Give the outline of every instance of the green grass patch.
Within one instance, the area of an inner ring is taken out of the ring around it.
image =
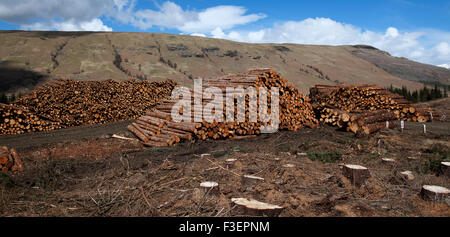
[[[330,152],[307,152],[308,158],[313,161],[319,161],[325,163],[335,163],[341,160],[342,154],[338,152],[332,152],[328,151]]]
[[[148,150],[151,150],[153,152],[165,152],[171,149],[171,147],[153,147]]]
[[[8,187],[13,185],[13,183],[11,177],[6,173],[2,171],[0,171],[0,185],[4,187]]]
[[[441,162],[446,162],[450,161],[450,153],[449,148],[445,146],[440,144],[433,144],[432,146],[424,151],[422,160],[421,161],[416,168],[418,172],[427,174],[430,173],[435,173],[435,174],[439,172],[439,167]]]

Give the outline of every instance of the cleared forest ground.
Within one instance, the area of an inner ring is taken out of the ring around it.
[[[384,130],[375,134],[359,138],[350,133],[339,131],[327,126],[313,129],[302,129],[296,132],[282,132],[264,135],[249,139],[190,143],[183,143],[167,148],[146,148],[136,142],[111,138],[112,133],[132,137],[125,128],[129,122],[64,129],[50,132],[4,137],[0,138],[0,145],[15,147],[23,159],[25,171],[17,174],[1,173],[0,216],[239,216],[230,200],[235,197],[246,197],[285,207],[279,216],[450,216],[449,203],[435,203],[422,200],[419,195],[421,187],[428,184],[449,187],[449,178],[437,175],[436,169],[439,162],[449,159],[450,145],[450,125],[448,121],[427,123],[427,133],[423,134],[423,126],[419,123],[406,123],[404,133],[398,129]],[[360,164],[370,169],[371,177],[368,184],[359,188],[353,186],[342,174],[340,164]],[[214,181],[219,183],[221,194],[217,197],[204,197],[198,188],[202,181]],[[265,179],[252,188],[242,184],[240,174],[252,174]],[[412,181],[406,181],[400,178],[398,173],[407,170],[411,170],[416,178]],[[236,166],[227,170],[225,166],[225,159],[237,158]],[[381,158],[394,158],[397,162],[393,165],[383,164]],[[435,105],[440,109],[448,108],[448,100]],[[307,157],[296,154],[307,152]],[[211,156],[200,156],[208,152]]]

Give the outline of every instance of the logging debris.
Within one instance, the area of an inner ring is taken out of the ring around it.
[[[0,146],[0,170],[5,172],[8,171],[23,171],[23,164],[15,149],[13,148],[8,149],[6,146],[2,146],[1,148]]]

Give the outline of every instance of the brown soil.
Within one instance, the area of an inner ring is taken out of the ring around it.
[[[145,148],[136,142],[111,138],[112,133],[131,137],[124,127],[130,122],[65,129],[51,132],[0,138],[0,144],[16,148],[24,161],[25,171],[21,173],[1,173],[0,216],[239,216],[229,200],[233,197],[247,197],[285,207],[280,216],[450,216],[450,208],[447,203],[432,203],[422,200],[418,195],[423,184],[431,184],[449,187],[449,178],[435,174],[435,161],[449,159],[450,127],[448,122],[427,123],[428,133],[422,134],[422,125],[417,123],[406,123],[406,131],[388,130],[362,138],[327,127],[263,135],[252,139],[224,141],[210,141],[194,143],[184,143],[168,148]],[[364,165],[369,168],[372,176],[368,184],[359,188],[353,186],[341,173],[340,163]],[[202,181],[214,181],[220,184],[220,197],[204,196],[198,188]],[[265,178],[263,182],[251,188],[241,185],[241,174],[251,174]],[[410,169],[416,177],[414,181],[403,181],[396,173]],[[234,168],[226,171],[225,159],[234,158],[238,160]],[[383,156],[398,160],[394,167],[382,163]],[[296,152],[308,152],[310,158],[298,156]],[[292,168],[285,168],[282,164],[293,164]],[[407,156],[414,156],[419,160],[410,160]],[[201,157],[205,152],[213,155]]]

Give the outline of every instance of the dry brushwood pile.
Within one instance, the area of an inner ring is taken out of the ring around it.
[[[64,127],[67,127],[90,124],[100,124],[125,120],[134,119],[142,115],[148,110],[170,96],[172,90],[177,84],[171,80],[156,82],[134,80],[133,79],[122,82],[117,82],[112,80],[100,81],[80,81],[61,79],[53,81],[38,88],[32,91],[29,95],[22,97],[15,102],[16,105],[27,109],[31,112],[40,117],[57,123]]]
[[[23,171],[23,166],[21,161],[15,149],[14,148],[8,149],[7,147],[3,146],[4,147],[0,147],[0,170],[3,171]]]
[[[132,132],[145,144],[149,146],[169,146],[182,140],[233,139],[241,137],[259,135],[261,126],[270,125],[258,116],[257,122],[250,122],[249,117],[251,113],[250,109],[257,109],[249,106],[249,95],[245,96],[245,122],[227,122],[225,103],[222,107],[224,114],[224,122],[208,122],[204,120],[201,122],[173,122],[171,116],[172,108],[178,101],[167,101],[163,104],[157,106],[155,110],[147,112],[145,116],[138,118],[136,122],[127,127]],[[209,87],[215,87],[220,88],[223,92],[227,88],[236,88],[241,87],[245,89],[249,87],[254,87],[257,92],[259,87],[265,87],[269,89],[273,87],[279,87],[279,110],[280,129],[291,130],[295,131],[303,127],[315,127],[319,124],[316,119],[311,105],[308,98],[303,96],[297,89],[277,74],[272,69],[254,69],[242,74],[233,74],[207,80],[203,82],[203,91]],[[191,121],[195,121],[196,112],[194,98],[191,99]],[[210,99],[201,98],[203,106],[211,102]],[[234,111],[235,120],[237,117],[237,107],[235,103],[234,107]],[[270,105],[271,94],[268,95],[267,106]],[[226,96],[224,95],[223,101],[226,102]],[[271,113],[270,106],[268,113]],[[179,110],[181,115],[183,110]]]
[[[428,108],[423,108],[415,106],[401,96],[391,93],[387,90],[375,85],[343,85],[333,86],[317,85],[310,89],[311,100],[317,117],[321,122],[347,130],[357,134],[371,134],[383,128],[394,128],[397,124],[391,121],[398,120],[402,120],[418,122],[427,122],[432,120],[433,116],[438,117],[437,113]]]
[[[34,114],[24,109],[13,106],[12,105],[0,104],[0,134],[5,135],[9,135],[26,133],[31,132],[48,131],[53,130],[61,127],[58,123],[46,120],[40,118]]]

